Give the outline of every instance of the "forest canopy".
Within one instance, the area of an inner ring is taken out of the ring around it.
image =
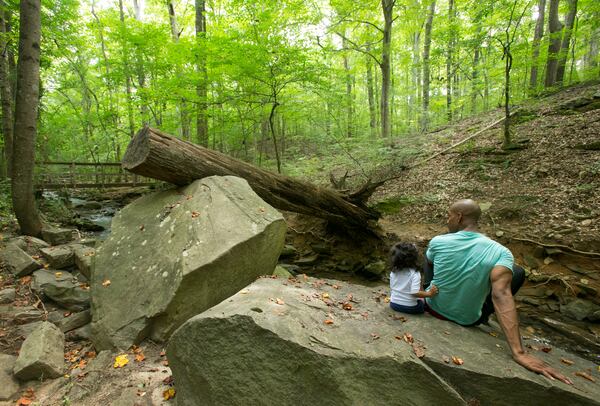
[[[599,76],[600,4],[597,0],[310,0],[183,0],[52,0],[42,3],[41,76],[36,161],[119,162],[132,135],[144,124],[265,167],[293,174],[292,161],[328,153],[329,146],[368,145],[386,149],[392,137],[423,133],[428,129],[505,104],[506,42],[510,38],[511,105],[544,91]],[[2,39],[8,74],[3,79],[9,86],[14,81],[18,41],[18,2],[4,1]]]

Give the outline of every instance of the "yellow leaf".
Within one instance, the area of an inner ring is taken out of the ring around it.
[[[129,361],[128,356],[127,354],[121,354],[116,357],[115,360],[113,367],[116,368],[121,368],[128,364]]]
[[[175,397],[175,389],[171,387],[163,392],[163,396],[164,400],[169,400]]]
[[[328,293],[323,293],[322,295],[323,299],[328,299],[330,297]]]
[[[55,276],[56,278],[60,278],[62,276],[62,272],[55,272]]]
[[[107,279],[102,282],[102,286],[106,287],[110,285],[111,283],[111,281]]]
[[[384,299],[385,303],[389,303],[390,302],[390,298],[386,296]]]

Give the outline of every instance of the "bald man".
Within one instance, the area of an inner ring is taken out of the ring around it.
[[[571,381],[542,361],[526,353],[523,348],[520,337],[517,314],[513,296],[524,282],[524,272],[522,268],[514,265],[513,255],[507,248],[478,232],[478,222],[481,215],[481,209],[475,201],[468,199],[458,201],[452,205],[448,211],[448,228],[450,233],[434,237],[430,242],[426,253],[425,286],[431,284],[437,286],[439,292],[436,296],[426,299],[426,306],[431,314],[439,318],[452,321],[465,326],[471,326],[487,322],[489,315],[495,311],[500,325],[505,335],[515,361],[526,368],[552,379],[556,378],[571,385]]]

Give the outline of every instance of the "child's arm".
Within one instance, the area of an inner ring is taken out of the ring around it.
[[[429,291],[420,290],[420,291],[414,294],[416,297],[421,298],[432,297],[438,294],[438,288],[434,285],[432,284],[430,287]]]

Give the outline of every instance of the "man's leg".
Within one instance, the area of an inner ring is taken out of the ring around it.
[[[513,296],[516,294],[523,284],[525,280],[525,273],[524,269],[520,266],[515,264],[513,267],[513,274],[511,284],[511,291]],[[480,318],[474,325],[477,325],[483,323],[487,323],[489,317],[494,311],[494,307],[492,299],[491,292],[490,292],[482,308],[482,314]]]

